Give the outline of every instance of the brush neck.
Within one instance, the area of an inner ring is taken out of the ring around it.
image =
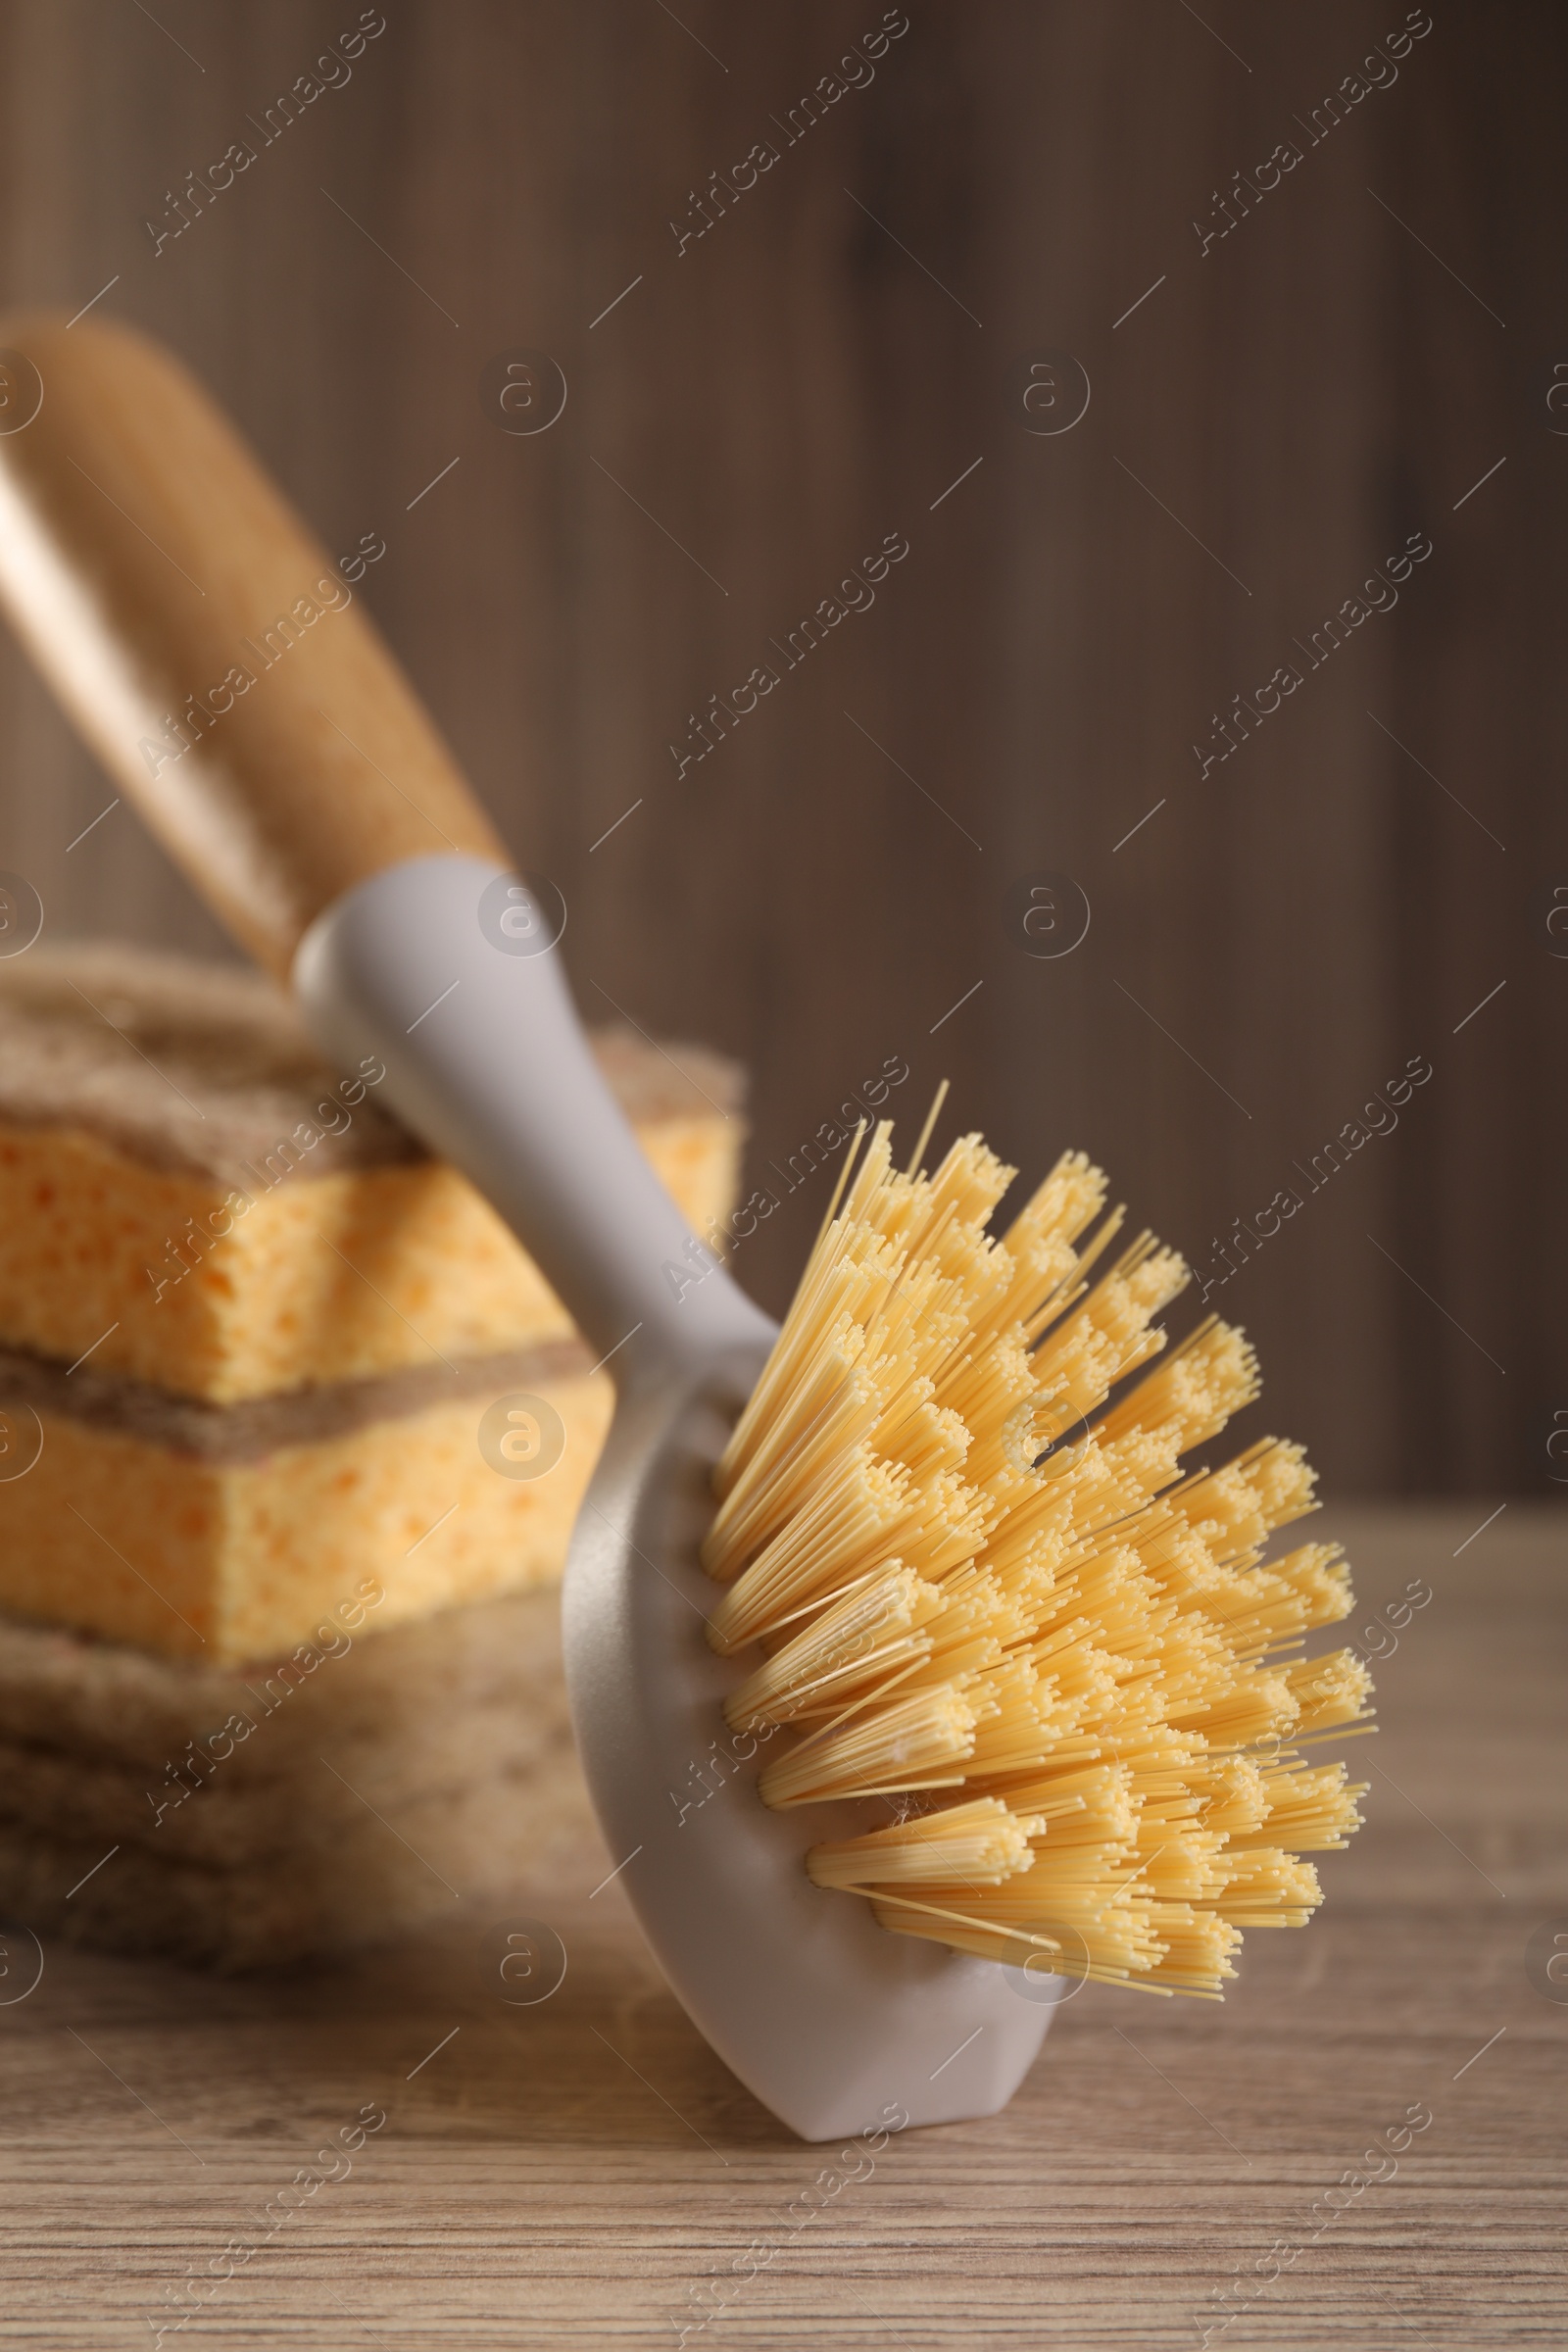
[[[517,1236],[619,1387],[767,1342],[772,1328],[693,1233],[648,1163],[587,1045],[567,989],[558,946],[563,910],[540,906],[505,869],[473,857],[440,856],[399,864],[347,892],[310,926],[295,960],[294,981],[306,1017],[321,1049],[350,1068],[369,1054],[385,1063],[382,1098],[428,1147],[464,1171]]]

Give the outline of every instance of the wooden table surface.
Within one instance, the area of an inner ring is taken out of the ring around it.
[[[1546,1980],[1541,1931],[1568,1927],[1568,1858],[1563,1836],[1561,1521],[1515,1504],[1492,1520],[1477,1506],[1329,1516],[1357,1562],[1358,1626],[1414,1575],[1434,1591],[1378,1672],[1383,1733],[1357,1745],[1373,1787],[1366,1827],[1348,1855],[1324,1858],[1327,1906],[1306,1932],[1250,1937],[1240,1984],[1222,2007],[1085,1988],[1060,2011],[1033,2076],[1008,2112],[989,2123],[899,2134],[810,2221],[788,2213],[830,2156],[789,2137],[706,2049],[646,1956],[618,1887],[589,1896],[606,1864],[585,1853],[573,1884],[520,1888],[514,1913],[547,1920],[570,1955],[561,1989],[533,2008],[498,1998],[486,1915],[351,1961],[226,1983],[48,1947],[37,1988],[1,2006],[5,2242],[0,2340],[82,2352],[150,2342],[194,2276],[210,2299],[167,2344],[315,2347],[667,2346],[1231,2346],[1450,2348],[1568,2342],[1561,2237],[1568,2078],[1568,1989]],[[293,2219],[270,2229],[263,2211],[363,2109],[387,2121]],[[1413,2113],[1432,2119],[1384,2178],[1366,2183],[1363,2152]],[[26,1938],[10,1934],[0,1998],[37,1966]]]

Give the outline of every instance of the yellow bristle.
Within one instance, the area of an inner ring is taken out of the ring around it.
[[[950,1198],[958,1202],[961,1219],[977,1228],[983,1228],[1018,1174],[990,1150],[977,1132],[955,1143],[932,1180],[933,1208],[939,1207]]]
[[[909,1481],[907,1471],[875,1461],[864,1448],[857,1448],[844,1463],[839,1480],[806,1502],[732,1585],[710,1623],[714,1647],[731,1649],[788,1615],[823,1585],[839,1586],[853,1578],[855,1563],[890,1555],[897,1547],[896,1531],[906,1514]]]
[[[1014,1810],[1048,1822],[1052,1857],[1059,1857],[1076,1846],[1131,1848],[1138,1819],[1131,1767],[1120,1763],[1101,1764],[1045,1775],[1009,1788],[1007,1801]]]
[[[957,1880],[967,1884],[996,1883],[1028,1867],[1031,1858],[1030,1838],[1035,1824],[1017,1817],[995,1797],[985,1797],[908,1819],[863,1836],[817,1844],[807,1855],[807,1871],[816,1885],[849,1889],[875,1885],[900,1887]]]
[[[955,1142],[933,1173],[898,1170],[884,1123],[841,1184],[764,1374],[714,1476],[720,1506],[701,1556],[724,1591],[708,1629],[720,1653],[768,1647],[725,1703],[731,1728],[785,1730],[757,1785],[774,1807],[888,1798],[901,1817],[814,1844],[806,1867],[818,1886],[866,1897],[880,1926],[1017,1968],[1218,1998],[1247,1927],[1302,1925],[1321,1897],[1306,1852],[1341,1847],[1360,1819],[1343,1766],[1305,1764],[1295,1747],[1347,1727],[1368,1728],[1369,1674],[1352,1652],[1301,1657],[1304,1636],[1349,1613],[1349,1575],[1335,1546],[1308,1544],[1269,1560],[1267,1539],[1313,1506],[1312,1475],[1298,1447],[1269,1437],[1216,1467],[1183,1464],[1258,1393],[1256,1358],[1244,1334],[1210,1316],[1169,1348],[1158,1318],[1187,1283],[1185,1263],[1147,1233],[1121,1245],[1122,1211],[1104,1214],[1105,1181],[1082,1154],[1066,1154],[998,1241],[986,1228],[1013,1174],[974,1134]]]
[[[1225,1563],[1254,1549],[1274,1530],[1313,1509],[1314,1476],[1299,1447],[1267,1437],[1216,1472],[1201,1474],[1166,1497],[1171,1514],[1181,1517],[1206,1544],[1217,1562]]]
[[[1040,1936],[1056,1941],[1061,1950],[1061,1973],[1138,1973],[1153,1968],[1161,1955],[1149,1902],[1129,1893],[1111,1870],[1099,1868],[1081,1855],[1071,1863],[1053,1869],[1048,1855],[1039,1855],[1030,1868],[992,1886],[954,1882],[922,1890],[922,1900],[955,1914],[983,1931],[1021,1939]],[[879,1901],[873,1915],[906,1932],[929,1933],[929,1929],[906,1927],[902,1915],[885,1916]]]
[[[1125,1209],[1120,1205],[1108,1213],[1100,1227],[1074,1255],[1068,1273],[1025,1319],[1030,1340],[1033,1344],[1080,1303],[1089,1291],[1089,1274],[1120,1233],[1125,1219]]]
[[[1059,1432],[1040,1410],[1044,1402],[1020,1330],[1004,1339],[996,1339],[976,1355],[967,1352],[947,1370],[937,1390],[942,1404],[961,1416],[980,1443],[969,1475],[983,1479],[994,1468],[1010,1467],[1021,1475]]]
[[[978,1712],[967,1694],[952,1684],[826,1727],[771,1762],[760,1777],[758,1788],[765,1802],[776,1807],[903,1792],[960,1784],[963,1775],[956,1769],[973,1752]]]
[[[1152,1972],[1152,1988],[1217,1996],[1223,1981],[1236,1977],[1233,1956],[1243,1941],[1238,1926],[1219,1913],[1195,1910],[1192,1906],[1172,1903],[1152,1907],[1152,1930],[1160,1939],[1162,1951]]]
[[[709,1639],[715,1648],[727,1654],[755,1640],[767,1639],[895,1556],[933,1582],[973,1558],[989,1521],[982,1496],[950,1473],[913,1486],[903,1466],[877,1463],[861,1448],[847,1460],[841,1489],[829,1487],[804,1506],[734,1583],[709,1621]]]
[[[1215,1913],[1238,1928],[1302,1926],[1323,1898],[1313,1866],[1278,1847],[1256,1847],[1230,1856],[1225,1890],[1212,1900]]]
[[[1371,1675],[1365,1663],[1350,1650],[1341,1650],[1316,1659],[1298,1660],[1283,1671],[1299,1708],[1297,1732],[1305,1735],[1352,1723],[1363,1717],[1371,1688]]]
[[[1168,1427],[1175,1433],[1182,1452],[1206,1442],[1259,1393],[1255,1355],[1240,1331],[1211,1318],[1189,1337],[1159,1368],[1145,1377],[1104,1418],[1101,1428],[1112,1440],[1132,1428],[1154,1430]]]
[[[847,1356],[836,1350],[813,1362],[802,1408],[790,1415],[789,1443],[750,1461],[728,1491],[703,1547],[703,1564],[717,1581],[730,1582],[739,1566],[786,1523],[793,1512],[823,1490],[822,1472],[849,1456],[880,1416],[884,1402],[872,1378],[850,1364]]]
[[[814,1715],[837,1714],[860,1688],[930,1656],[932,1644],[927,1622],[943,1608],[940,1591],[897,1564],[853,1589],[760,1667],[725,1702],[725,1718],[734,1730],[756,1730]]]
[[[870,1443],[885,1459],[902,1464],[922,1480],[964,1467],[970,1444],[969,1430],[957,1413],[933,1403],[929,1381],[921,1380],[906,1391],[896,1414],[890,1412],[871,1437]]]
[[[1222,1836],[1231,1845],[1259,1832],[1275,1814],[1270,1783],[1256,1761],[1244,1756],[1228,1755],[1214,1762],[1192,1765],[1186,1781],[1199,1804],[1199,1817],[1203,1827]]]
[[[1303,1632],[1345,1620],[1353,1606],[1348,1568],[1337,1545],[1307,1544],[1270,1565],[1269,1573],[1288,1586],[1299,1610]]]
[[[1202,1705],[1184,1709],[1178,1719],[1179,1728],[1197,1732],[1213,1748],[1245,1748],[1289,1736],[1298,1728],[1299,1707],[1286,1672],[1248,1669],[1235,1672],[1231,1680]]]
[[[1007,1528],[999,1543],[987,1545],[983,1555],[984,1564],[996,1575],[1003,1589],[1038,1618],[1054,1591],[1056,1571],[1063,1547],[1063,1537],[1058,1527]]]
[[[1267,1809],[1259,1830],[1273,1845],[1283,1844],[1298,1851],[1342,1849],[1361,1821],[1355,1800],[1367,1791],[1367,1783],[1349,1784],[1344,1763],[1311,1768],[1298,1763],[1261,1774]]]
[[[888,1894],[872,1901],[872,1915],[879,1925],[894,1932],[942,1942],[954,1949],[1013,1968],[1028,1967],[1032,1977],[1069,1973],[1061,1963],[1068,1939],[1036,1934],[1024,1936],[989,1928],[964,1916],[912,1898]],[[1074,1974],[1091,1975],[1092,1971],[1078,1970]]]
[[[1102,1209],[1107,1190],[1106,1177],[1080,1152],[1064,1152],[1003,1237],[1004,1246],[1017,1258],[1026,1250],[1070,1249]]]

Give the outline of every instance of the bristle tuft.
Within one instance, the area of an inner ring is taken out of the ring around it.
[[[879,1925],[1006,1965],[1156,1991],[1218,1998],[1247,1928],[1303,1925],[1322,1897],[1306,1853],[1341,1848],[1360,1820],[1344,1765],[1307,1763],[1300,1746],[1370,1725],[1370,1675],[1352,1651],[1302,1656],[1303,1638],[1351,1610],[1348,1569],[1335,1546],[1310,1542],[1270,1559],[1269,1537],[1314,1507],[1312,1474],[1298,1446],[1263,1438],[1218,1467],[1186,1463],[1259,1393],[1256,1357],[1242,1332],[1208,1316],[1169,1348],[1158,1318],[1187,1284],[1186,1264],[1146,1231],[1128,1243],[1102,1175],[1082,1153],[1065,1153],[999,1240],[987,1228],[1014,1174],[972,1133],[954,1142],[931,1174],[922,1166],[941,1093],[906,1173],[894,1167],[889,1124],[877,1126],[836,1195],[767,1365],[714,1475],[719,1505],[701,1556],[722,1592],[708,1632],[720,1654],[765,1649],[724,1706],[732,1730],[786,1734],[758,1782],[769,1805],[855,1804],[845,1834],[812,1845],[805,1865],[816,1885],[865,1897]]]

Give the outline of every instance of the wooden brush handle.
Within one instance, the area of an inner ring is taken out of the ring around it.
[[[353,885],[404,861],[455,850],[505,865],[506,853],[366,612],[360,591],[376,534],[331,558],[307,532],[207,394],[170,355],[125,326],[38,316],[0,319],[0,596],[21,638],[90,746],[231,930],[265,963],[286,977],[300,937],[316,915]]]

